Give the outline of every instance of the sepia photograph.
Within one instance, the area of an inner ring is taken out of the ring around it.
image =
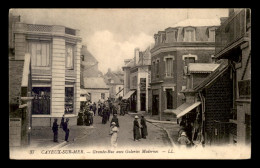
[[[10,8],[9,13],[8,39],[9,97],[9,159],[14,160],[151,160],[162,159],[171,160],[194,159],[251,159],[251,153],[251,8],[78,8]]]

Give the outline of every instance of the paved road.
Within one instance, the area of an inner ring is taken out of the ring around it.
[[[170,147],[170,143],[167,137],[167,134],[161,129],[147,122],[148,130],[148,135],[147,139],[143,139],[140,141],[134,141],[133,138],[133,120],[134,120],[132,116],[126,114],[125,116],[118,116],[119,120],[119,126],[120,124],[118,139],[118,148],[125,147]],[[68,148],[77,148],[82,147],[86,148],[93,147],[110,147],[110,139],[109,130],[110,122],[106,124],[105,125],[101,123],[102,119],[100,116],[94,116],[94,121],[93,128],[88,130],[86,134],[80,137],[73,142],[71,142],[65,147]],[[110,119],[110,121],[112,117],[111,115]]]

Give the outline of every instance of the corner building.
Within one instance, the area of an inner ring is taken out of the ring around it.
[[[220,19],[187,19],[176,24],[154,35],[155,45],[151,50],[151,79],[152,101],[152,115],[157,115],[159,120],[169,120],[176,119],[176,115],[173,113],[176,108],[185,102],[185,97],[180,91],[186,88],[186,78],[184,74],[187,72],[187,67],[189,63],[210,63],[215,52],[215,30],[220,24]]]
[[[52,25],[44,25],[28,24],[16,21],[13,32],[14,38],[13,42],[15,53],[15,60],[24,60],[25,53],[30,53],[31,57],[32,75],[32,94],[33,98],[32,103],[32,126],[51,126],[54,118],[58,118],[59,123],[61,118],[64,113],[66,118],[70,118],[70,125],[76,125],[77,116],[80,106],[80,52],[82,39],[79,36],[79,30],[68,28],[64,26]]]

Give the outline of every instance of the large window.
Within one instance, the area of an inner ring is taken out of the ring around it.
[[[172,89],[166,89],[166,93],[167,105],[166,104],[167,109],[173,109],[173,93]]]
[[[31,55],[32,61],[31,60],[32,66],[37,67],[46,67],[50,65],[50,44],[47,42],[29,42],[29,51]]]
[[[32,103],[32,114],[50,114],[50,87],[33,87],[32,90],[32,94],[33,98]]]
[[[74,88],[72,87],[65,87],[65,114],[69,114],[73,113],[74,96]]]
[[[166,64],[165,69],[165,73],[166,77],[172,77],[173,75],[173,58],[166,58],[165,62]]]
[[[74,52],[73,47],[74,49],[73,45],[67,44],[66,47],[66,68],[69,69],[73,69],[73,62]]]

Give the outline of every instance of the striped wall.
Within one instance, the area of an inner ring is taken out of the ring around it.
[[[51,87],[52,85],[51,92],[51,99],[52,97],[51,104],[51,113],[52,117],[59,117],[63,115],[64,113],[65,92],[65,39],[63,38],[59,38],[55,37],[54,39],[53,37],[52,50],[52,82]]]

